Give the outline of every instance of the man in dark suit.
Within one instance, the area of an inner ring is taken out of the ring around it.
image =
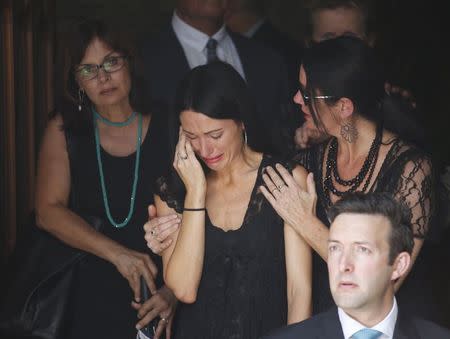
[[[331,222],[328,244],[328,264],[330,288],[337,307],[299,323],[280,329],[269,335],[264,339],[292,339],[296,338],[337,339],[395,339],[428,338],[439,339],[450,338],[450,331],[428,321],[406,316],[407,310],[399,309],[394,296],[394,282],[407,273],[413,246],[413,237],[407,209],[386,193],[377,193],[365,194],[357,193],[345,197],[331,208],[329,214]]]
[[[232,65],[246,81],[255,103],[260,120],[262,133],[266,133],[275,140],[280,139],[281,130],[285,131],[283,140],[277,144],[277,148],[288,147],[293,148],[293,140],[288,138],[293,136],[295,126],[289,126],[291,112],[282,111],[282,106],[290,103],[290,96],[287,89],[288,84],[286,66],[281,56],[274,51],[251,40],[234,33],[228,32],[224,25],[225,1],[221,0],[178,0],[169,26],[163,29],[156,37],[144,40],[142,54],[149,93],[154,100],[164,102],[172,105],[179,82],[191,68],[210,62],[210,57],[214,60],[218,59]]]
[[[267,16],[265,2],[260,0],[228,0],[225,20],[227,27],[234,32],[241,34],[249,38],[259,42],[277,51],[284,59],[288,68],[289,86],[290,94],[293,96],[297,89],[298,85],[298,74],[303,52],[303,44],[292,39],[286,34],[282,32],[273,25]],[[298,114],[300,120],[303,114]]]

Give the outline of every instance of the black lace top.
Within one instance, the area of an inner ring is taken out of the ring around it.
[[[404,202],[410,208],[414,237],[424,239],[427,233],[433,214],[433,178],[430,158],[416,148],[398,139],[391,141],[391,146],[373,185],[367,191],[372,192],[390,192],[399,200]],[[293,160],[306,168],[309,172],[313,172],[316,184],[316,190],[318,195],[317,216],[325,225],[330,226],[326,213],[330,206],[326,202],[323,184],[323,165],[327,147],[327,142],[323,143],[302,151]],[[313,313],[318,313],[324,311],[334,304],[330,293],[326,263],[315,253],[313,257]],[[404,287],[402,286],[400,293]]]
[[[264,183],[261,174],[263,167],[276,164],[275,159],[268,156],[263,156],[242,227],[233,231],[225,231],[213,225],[207,213],[205,223],[205,248],[204,265],[196,302],[192,304],[179,304],[174,325],[175,339],[185,338],[208,339],[255,339],[275,328],[285,325],[287,321],[287,301],[283,222],[257,188]],[[175,199],[171,199],[167,185],[160,180],[161,198],[174,208],[177,204]]]

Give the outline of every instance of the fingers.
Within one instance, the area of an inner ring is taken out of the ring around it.
[[[156,207],[152,204],[148,206],[148,210],[149,220],[150,220],[156,217],[157,213],[156,215]]]
[[[158,234],[163,232],[167,229],[171,227],[180,223],[181,221],[180,217],[176,214],[170,214],[172,215],[168,215],[160,217],[155,217],[145,224],[144,225],[144,231],[150,235],[156,236]]]
[[[307,178],[307,192],[312,195],[314,196],[318,195],[316,194],[316,190],[313,173],[311,172],[309,172]]]
[[[136,272],[134,272],[129,280],[129,283],[131,288],[133,292],[134,297],[134,301],[138,303],[141,301],[141,297],[140,282],[139,274]]]
[[[151,294],[155,294],[157,290],[154,280],[154,276],[155,277],[157,273],[157,269],[148,257],[147,258],[149,262],[147,262],[146,263],[148,269],[150,269],[149,265],[150,267],[149,261],[154,267],[154,269],[149,271],[150,270],[144,270],[144,272],[142,274],[143,277],[151,293]]]
[[[138,316],[140,319],[136,325],[136,329],[141,329],[151,322],[159,313],[159,310],[155,308],[154,307],[147,312],[143,312],[144,306],[142,306],[140,310],[138,312]]]
[[[262,186],[260,186],[260,189],[262,193],[264,196],[274,208],[277,203],[276,199],[273,196],[266,187]]]
[[[278,172],[281,176],[284,183],[286,183],[287,186],[292,186],[296,185],[296,183],[293,177],[285,167],[278,163],[275,165]]]
[[[155,334],[154,339],[159,339],[167,325],[167,320],[165,318],[161,318],[161,320],[159,320]]]
[[[275,187],[273,188],[268,186],[269,190],[273,193],[274,193],[274,188],[278,189],[279,190],[283,189],[284,186],[286,186],[286,184],[284,181],[276,171],[270,166],[269,166],[265,168],[265,174],[268,174],[270,177],[271,181],[274,185]]]

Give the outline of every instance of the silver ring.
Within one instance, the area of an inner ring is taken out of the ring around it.
[[[166,323],[167,325],[168,321],[166,318],[162,317],[161,316],[161,320],[165,323]]]
[[[279,184],[281,185],[277,185],[277,189],[280,190],[282,189],[280,188],[282,188],[286,185],[284,184]]]
[[[276,187],[270,192],[273,193],[276,191],[278,191],[280,190]]]
[[[156,232],[155,228],[152,228],[150,232],[151,235],[154,236],[155,236]]]

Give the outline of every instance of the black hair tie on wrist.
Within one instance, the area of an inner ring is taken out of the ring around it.
[[[183,211],[206,211],[206,208],[184,208]]]

